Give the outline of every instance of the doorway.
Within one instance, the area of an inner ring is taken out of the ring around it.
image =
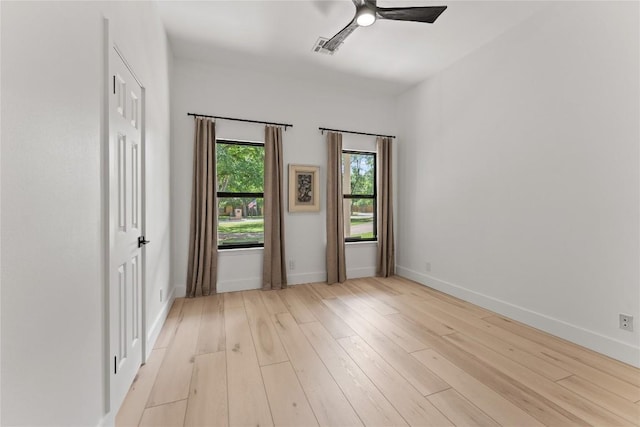
[[[107,297],[108,360],[109,370],[107,411],[114,412],[119,408],[145,357],[146,335],[144,317],[144,268],[145,264],[144,237],[145,220],[144,203],[145,197],[144,172],[144,88],[116,45],[107,36],[108,48],[108,155],[107,178],[108,185],[107,278],[108,286]]]

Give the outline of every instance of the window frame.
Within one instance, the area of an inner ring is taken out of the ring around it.
[[[222,245],[218,244],[218,227],[219,223],[218,200],[221,198],[262,198],[264,202],[264,172],[263,174],[263,192],[226,192],[216,191],[216,235],[215,237],[218,250],[244,249],[253,248],[264,248],[264,243],[252,243],[232,244]],[[264,142],[250,141],[236,140],[223,138],[215,140],[216,148],[217,144],[249,146],[265,148]],[[216,188],[217,186],[217,158],[216,156]],[[264,235],[264,225],[263,227],[263,237]]]
[[[345,243],[368,242],[377,242],[377,166],[377,151],[367,151],[359,150],[343,149],[341,154],[351,154],[368,155],[373,156],[373,195],[347,194],[344,193],[344,169],[343,169],[341,178],[343,183],[343,200],[348,199],[373,199],[373,238],[359,238],[345,237]],[[349,190],[351,184],[349,182]]]

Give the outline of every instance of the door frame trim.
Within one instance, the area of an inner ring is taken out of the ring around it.
[[[101,173],[101,228],[100,232],[102,239],[102,291],[103,301],[101,314],[103,326],[103,389],[104,397],[103,402],[105,415],[101,423],[109,425],[115,422],[116,413],[119,407],[114,407],[111,397],[112,350],[110,346],[110,335],[111,331],[110,316],[110,243],[109,220],[110,211],[109,176],[109,142],[110,134],[109,111],[109,100],[111,87],[110,68],[110,56],[112,48],[123,62],[141,89],[141,112],[140,122],[141,138],[140,142],[141,152],[140,182],[141,190],[141,220],[140,230],[142,234],[146,236],[146,88],[127,60],[116,42],[110,30],[109,17],[103,16],[102,88],[101,111],[101,159],[100,163]],[[147,294],[146,289],[146,245],[140,250],[141,262],[141,295],[140,302],[141,324],[141,363],[146,364],[148,340],[147,334],[146,307]]]

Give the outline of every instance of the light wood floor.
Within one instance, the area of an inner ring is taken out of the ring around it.
[[[475,426],[563,426],[568,425],[625,426],[640,425],[640,370],[510,320],[483,309],[398,277],[386,279],[355,279],[339,285],[309,284],[278,291],[251,291],[175,301],[149,360],[141,369],[117,417],[117,425],[313,426],[398,425]]]

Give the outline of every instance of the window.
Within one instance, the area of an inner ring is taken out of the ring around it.
[[[376,212],[376,154],[371,152],[364,152],[343,150],[342,159],[344,206],[345,242],[363,241],[377,241]]]
[[[264,219],[263,215],[264,201],[264,143],[226,140],[216,140],[216,147],[218,226],[218,249],[264,247]]]

